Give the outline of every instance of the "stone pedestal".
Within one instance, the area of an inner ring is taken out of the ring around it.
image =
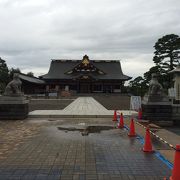
[[[150,120],[151,122],[155,122],[160,125],[169,125],[173,124],[172,117],[172,107],[171,102],[169,102],[167,98],[165,100],[165,97],[161,99],[161,101],[158,102],[158,98],[154,97],[156,96],[151,97],[145,96],[144,100],[142,102],[142,118],[146,120]],[[159,99],[160,100],[160,96]]]
[[[172,104],[172,118],[174,122],[174,124],[180,125],[180,104]]]
[[[1,96],[0,99],[0,119],[3,120],[21,120],[27,118],[28,114],[28,102],[29,102],[24,96],[14,97],[5,96]]]

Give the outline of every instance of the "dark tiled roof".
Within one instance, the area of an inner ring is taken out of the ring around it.
[[[35,77],[31,77],[21,73],[19,73],[19,78],[22,80],[33,83],[38,84],[43,84],[46,82],[43,80],[41,80]]]
[[[119,61],[101,60],[91,60],[91,63],[99,69],[106,73],[104,74],[99,74],[91,72],[86,73],[86,75],[90,75],[94,78],[95,77],[98,79],[109,79],[119,80],[119,79],[123,80],[127,80],[131,79],[131,77],[124,75],[122,71],[120,62]],[[80,60],[52,60],[49,71],[48,73],[40,77],[43,79],[71,79],[78,75],[78,74],[66,74],[67,71],[69,71],[79,64],[82,61]],[[83,72],[79,72],[79,76],[80,75],[82,74],[83,76]]]

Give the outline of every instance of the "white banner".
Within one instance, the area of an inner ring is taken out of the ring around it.
[[[139,111],[137,110],[141,109],[141,97],[139,96],[131,96],[130,105],[131,110],[134,110]]]
[[[174,88],[169,88],[168,91],[168,96],[171,98],[175,98],[176,94],[176,89]]]

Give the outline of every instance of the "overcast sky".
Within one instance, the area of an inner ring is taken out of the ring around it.
[[[154,65],[152,60],[154,49],[153,47],[156,41],[164,35],[174,33],[180,36],[180,0],[0,0],[0,57],[6,60],[8,67],[20,68],[23,73],[31,71],[37,76],[47,73],[50,65],[51,59],[82,59],[83,55],[87,54],[90,59],[105,59],[120,60],[124,74],[134,77],[141,75]]]

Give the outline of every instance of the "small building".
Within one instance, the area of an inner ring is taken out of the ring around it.
[[[24,92],[24,94],[41,94],[45,93],[45,89],[46,85],[45,81],[44,81],[40,79],[35,77],[31,77],[25,74],[19,73],[19,78],[21,79],[22,83],[22,92]]]
[[[82,60],[68,60],[52,59],[50,67],[48,73],[39,77],[39,79],[34,80],[38,84],[38,80],[40,80],[40,84],[37,86],[41,88],[44,87],[44,93],[49,94],[57,93],[59,94],[63,91],[68,91],[74,93],[121,93],[123,87],[125,82],[126,81],[132,78],[123,74],[121,67],[120,61],[110,60],[89,60],[89,56],[85,55]]]

